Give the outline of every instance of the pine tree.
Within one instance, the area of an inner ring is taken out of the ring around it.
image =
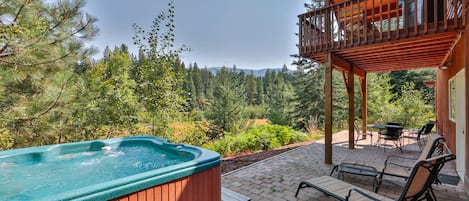
[[[203,105],[206,101],[213,99],[213,86],[212,81],[213,77],[212,73],[208,70],[206,66],[201,71],[201,75],[203,86],[203,90],[205,99],[200,101],[202,102]]]
[[[292,112],[293,104],[294,106],[293,99],[293,90],[291,85],[284,80],[282,74],[279,74],[274,80],[271,91],[269,93],[269,102],[267,114],[268,119],[274,124],[283,125],[290,125],[291,122],[288,114]]]
[[[201,99],[204,97],[203,88],[202,78],[200,69],[197,64],[198,63],[194,63],[192,71],[192,78],[195,89],[195,97],[197,97],[197,99]]]
[[[294,74],[296,80],[293,84],[295,93],[295,107],[290,116],[294,124],[294,128],[308,130],[310,126],[313,126],[317,129],[323,126],[324,112],[324,74],[324,68],[308,60],[299,58],[295,63],[297,69]]]
[[[88,123],[98,128],[102,126],[108,126],[109,128],[107,134],[109,138],[113,131],[125,128],[131,128],[138,120],[137,116],[138,112],[138,104],[137,99],[134,94],[134,89],[136,85],[135,81],[130,78],[130,71],[132,64],[130,55],[118,48],[116,48],[108,55],[108,59],[104,58],[97,64],[87,72],[87,81],[88,87],[93,98],[88,105]]]
[[[257,84],[255,76],[254,77],[253,72],[251,72],[251,74],[247,76],[245,84],[247,100],[247,103],[250,105],[255,105],[257,101]]]
[[[397,108],[395,104],[391,102],[395,95],[392,91],[392,87],[390,81],[389,73],[382,73],[378,74],[374,73],[367,74],[368,98],[368,105],[367,103],[368,111],[368,122],[379,123],[385,123],[395,121],[394,115],[397,114]]]
[[[262,77],[258,77],[257,79],[256,77],[256,82],[257,90],[256,95],[257,93],[256,99],[256,103],[257,105],[261,105],[264,104],[264,78]]]
[[[56,142],[58,138],[54,131],[62,128],[71,117],[70,106],[76,98],[73,97],[78,77],[74,72],[78,61],[87,57],[95,51],[84,47],[84,42],[93,38],[98,29],[94,25],[96,19],[82,12],[84,1],[79,0],[71,1],[60,1],[53,3],[41,0],[28,0],[26,1],[9,1],[1,3],[0,10],[1,15],[0,22],[0,78],[0,125],[3,129],[3,136],[11,136],[10,145],[16,147],[31,145],[46,144]]]
[[[223,68],[217,73],[216,78],[214,92],[214,99],[212,100],[208,109],[208,118],[211,124],[211,132],[209,138],[214,139],[220,137],[226,132],[231,132],[236,133],[244,126],[245,112],[245,92],[242,84],[233,73],[228,72],[226,68]]]

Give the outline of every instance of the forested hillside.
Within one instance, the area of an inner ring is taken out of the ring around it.
[[[190,50],[184,46],[175,48],[174,19],[174,7],[170,2],[168,11],[157,16],[149,29],[135,25],[134,44],[124,44],[119,47],[106,48],[99,59],[92,59],[94,51],[84,45],[86,41],[92,39],[98,30],[94,18],[81,12],[83,1],[62,1],[50,5],[47,1],[6,2],[0,9],[8,17],[1,18],[0,59],[0,149],[4,149],[120,136],[148,134],[163,137],[175,141],[211,147],[227,147],[222,143],[209,144],[221,138],[228,143],[237,137],[251,150],[253,146],[264,149],[300,140],[300,131],[310,134],[317,134],[321,132],[324,116],[323,67],[305,59],[292,57],[296,70],[292,71],[284,66],[281,71],[267,70],[263,77],[226,67],[213,73],[208,69],[199,67],[197,63],[185,64],[181,61],[181,55]],[[423,81],[435,79],[434,69],[372,74],[368,74],[368,123],[398,121],[409,127],[415,127],[433,117],[433,89],[423,85]],[[334,84],[333,97],[334,103],[333,126],[338,129],[346,127],[348,101],[342,74],[334,71]],[[271,124],[282,125],[258,128],[253,127],[253,120],[267,118]],[[360,120],[361,96],[356,83],[356,118]],[[274,138],[266,143],[250,144],[251,136],[264,140]],[[128,45],[136,45],[140,51],[135,54],[128,51]]]

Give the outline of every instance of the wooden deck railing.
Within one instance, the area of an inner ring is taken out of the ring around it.
[[[299,40],[300,55],[307,56],[316,53],[320,53],[363,45],[396,40],[462,29],[465,24],[466,0],[349,0],[344,2],[331,5],[299,15]]]

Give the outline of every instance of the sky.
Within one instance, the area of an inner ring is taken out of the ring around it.
[[[174,0],[175,7],[176,47],[184,45],[192,50],[182,54],[182,59],[186,65],[196,62],[199,67],[217,67],[222,66],[254,69],[271,68],[279,68],[286,64],[289,68],[294,69],[291,65],[292,59],[289,55],[299,52],[296,47],[298,39],[295,35],[298,31],[297,23],[298,15],[305,12],[304,1],[279,0]],[[127,45],[132,53],[137,53],[137,47],[133,45],[132,38],[135,34],[131,24],[137,24],[146,30],[150,30],[151,23],[158,14],[168,9],[168,0],[88,0],[84,11],[99,19],[96,25],[101,29],[96,38],[90,45],[97,47],[99,51],[97,57],[100,58],[105,47],[119,46],[123,43]]]

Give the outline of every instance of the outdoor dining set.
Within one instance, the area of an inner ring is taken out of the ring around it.
[[[379,147],[383,147],[383,150],[386,151],[386,147],[388,146],[386,142],[389,141],[393,142],[394,147],[402,151],[402,147],[406,141],[403,141],[407,138],[409,143],[410,138],[416,140],[421,151],[425,143],[425,137],[432,133],[431,132],[435,124],[435,121],[430,121],[425,124],[418,130],[411,130],[404,127],[399,123],[393,122],[389,122],[386,124],[371,124],[367,125],[369,131],[365,133],[361,132],[356,123],[355,124],[356,137],[355,141],[357,142],[362,135],[370,136],[370,144]],[[373,135],[372,131],[374,131],[378,134],[378,138],[375,143],[373,140]],[[384,143],[381,142],[384,140]]]

